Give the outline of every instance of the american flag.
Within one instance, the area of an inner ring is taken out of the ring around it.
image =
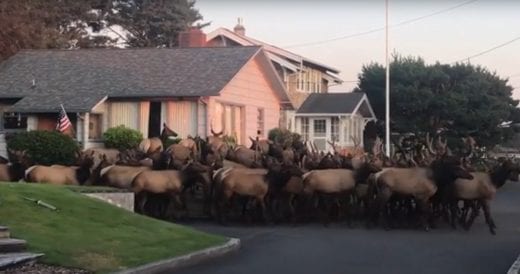
[[[64,109],[63,105],[61,105],[61,109],[59,115],[58,122],[56,128],[59,131],[63,133],[64,132],[71,126],[72,126],[72,124],[66,113],[65,109]]]

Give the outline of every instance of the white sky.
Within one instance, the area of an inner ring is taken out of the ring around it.
[[[301,47],[285,47],[292,45],[325,40],[384,27],[385,19],[385,0],[337,0],[307,1],[285,0],[196,0],[196,6],[204,17],[204,22],[210,21],[211,25],[203,30],[209,32],[218,27],[234,28],[238,17],[243,18],[247,36],[281,47],[341,70],[340,77],[346,81],[356,81],[362,65],[372,62],[384,63],[384,31],[379,31],[366,35],[316,45]],[[516,38],[520,36],[520,0],[477,0],[461,7],[407,24],[390,29],[390,51],[405,55],[422,56],[429,64],[438,61],[448,63],[460,60]],[[520,100],[520,39],[508,45],[473,59],[470,63],[482,65],[504,77],[512,76],[509,83],[515,88],[514,97]],[[469,1],[465,0],[389,0],[390,25],[444,10]],[[332,90],[350,91],[357,83],[347,83]]]

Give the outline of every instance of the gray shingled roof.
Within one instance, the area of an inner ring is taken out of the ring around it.
[[[219,94],[222,89],[248,61],[259,52],[260,47],[218,47],[220,48],[132,49],[93,49],[71,50],[24,50],[0,64],[0,98],[24,98],[13,106],[12,111],[29,112],[41,112],[57,110],[61,102],[68,111],[82,111],[89,110],[105,97],[114,98],[215,96]],[[36,85],[32,87],[33,78]]]
[[[297,114],[324,114],[322,113],[331,114],[348,114],[353,112],[360,101],[363,97],[365,93],[311,93],[297,111]]]

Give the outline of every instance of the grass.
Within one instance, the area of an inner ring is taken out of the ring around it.
[[[27,239],[29,251],[46,253],[42,259],[44,263],[85,269],[101,273],[121,270],[159,260],[177,256],[225,242],[226,238],[200,232],[186,227],[138,215],[86,196],[65,187],[37,184],[11,183],[0,183],[0,225],[8,226],[13,237]],[[57,207],[59,211],[52,211],[22,198],[27,197],[43,201]]]

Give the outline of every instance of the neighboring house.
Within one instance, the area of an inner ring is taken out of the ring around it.
[[[291,52],[246,36],[244,27],[240,19],[238,23],[235,27],[234,31],[224,28],[219,28],[207,34],[207,46],[224,46],[228,47],[241,46],[262,46],[270,59],[283,82],[285,88],[294,107],[298,109],[310,93],[328,93],[329,86],[341,84],[343,81],[338,77],[339,71],[338,69],[328,66]],[[282,115],[281,125],[291,130],[295,131],[294,116],[294,110],[282,111]]]
[[[293,108],[285,89],[266,52],[259,46],[229,48],[219,47],[212,48],[134,49],[37,50],[24,50],[0,64],[0,132],[23,130],[52,130],[56,127],[57,115],[62,103],[74,125],[77,140],[85,147],[101,146],[102,133],[108,128],[123,125],[138,130],[146,137],[159,135],[163,122],[184,137],[209,134],[211,126],[217,131],[224,130],[228,135],[236,135],[240,144],[248,144],[250,136],[256,136],[258,129],[264,137],[265,131],[279,126],[280,110]],[[183,41],[183,46],[194,46],[195,40]]]
[[[310,95],[296,112],[296,132],[300,133],[304,139],[315,143],[317,148],[322,151],[332,151],[332,147],[329,143],[335,142],[339,149],[351,149],[356,145],[363,148],[363,134],[365,126],[368,122],[376,119],[375,115],[365,93],[315,93]]]

